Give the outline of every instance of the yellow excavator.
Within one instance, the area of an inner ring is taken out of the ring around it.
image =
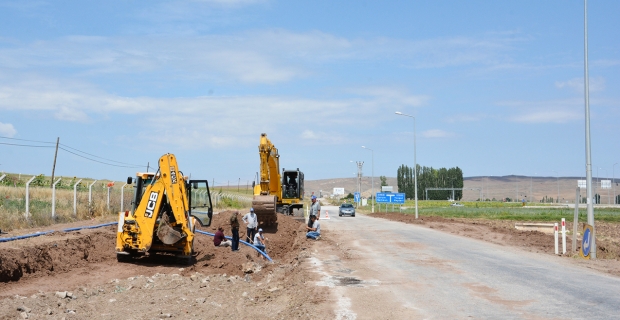
[[[207,180],[188,180],[179,169],[176,157],[169,153],[162,156],[159,160],[159,170],[155,173],[137,173],[135,180],[135,194],[132,213],[128,211],[119,213],[116,248],[118,262],[126,262],[131,261],[133,257],[153,253],[171,253],[188,263],[192,261],[195,224],[199,223],[203,226],[210,226],[213,213],[209,188]],[[131,184],[133,179],[129,177],[127,182]]]
[[[277,212],[289,215],[303,215],[304,175],[298,168],[295,170],[282,170],[282,176],[280,173],[278,150],[267,137],[267,133],[262,133],[260,139],[259,147],[260,163],[260,179],[258,183],[254,183],[254,194],[252,205],[257,216],[260,224],[269,225],[274,225],[277,221]]]

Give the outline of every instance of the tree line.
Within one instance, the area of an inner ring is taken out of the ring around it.
[[[426,188],[463,188],[463,172],[459,167],[449,168],[450,169],[442,168],[437,169],[430,167],[417,165],[416,168],[418,191],[418,199],[433,200],[446,200],[452,197],[452,190],[428,190],[428,199],[425,199],[426,193]],[[413,168],[409,167],[405,165],[401,165],[397,171],[397,183],[399,192],[405,193],[406,198],[414,199],[414,179]],[[455,200],[460,200],[463,195],[462,190],[456,190],[454,193]]]

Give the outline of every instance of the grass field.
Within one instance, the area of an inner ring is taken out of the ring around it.
[[[554,208],[549,205],[538,203],[536,206],[531,203],[525,204],[529,207],[522,207],[522,203],[500,202],[458,202],[464,205],[463,207],[451,207],[449,201],[430,201],[418,200],[418,213],[422,216],[435,216],[447,218],[466,218],[529,221],[558,221],[564,218],[568,221],[572,221],[574,217],[574,208]],[[595,221],[620,222],[620,208],[603,208],[599,209],[595,208]],[[408,214],[415,214],[414,201],[406,201],[402,212]],[[586,209],[579,209],[579,222],[587,222]],[[385,206],[375,207],[376,211],[385,211]],[[392,210],[391,205],[388,205],[388,211]],[[370,210],[369,206],[362,210]]]

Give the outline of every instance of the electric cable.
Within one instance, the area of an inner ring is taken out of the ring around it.
[[[113,160],[97,156],[80,150],[69,146],[64,144],[59,143],[59,149],[74,155],[91,161],[110,166],[130,168],[140,168],[145,167],[142,165],[132,164]],[[41,148],[54,148],[56,143],[57,142],[53,142],[34,140],[24,139],[5,137],[0,136],[0,139],[5,139],[21,141],[41,143],[52,144],[50,145],[32,145],[13,143],[4,142],[0,142],[0,145],[6,145],[22,147]],[[102,159],[109,162],[105,162],[101,161],[79,154],[82,153],[92,157]],[[76,153],[66,149],[70,149],[76,151]],[[114,163],[107,163],[112,162]]]

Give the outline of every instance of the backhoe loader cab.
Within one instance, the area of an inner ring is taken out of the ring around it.
[[[135,194],[132,212],[119,212],[119,217],[116,253],[119,261],[128,261],[133,256],[159,252],[171,253],[190,262],[192,258],[195,224],[199,223],[203,226],[210,226],[213,213],[209,188],[207,180],[189,180],[179,171],[175,156],[169,153],[160,158],[158,173],[137,173],[135,180]]]

